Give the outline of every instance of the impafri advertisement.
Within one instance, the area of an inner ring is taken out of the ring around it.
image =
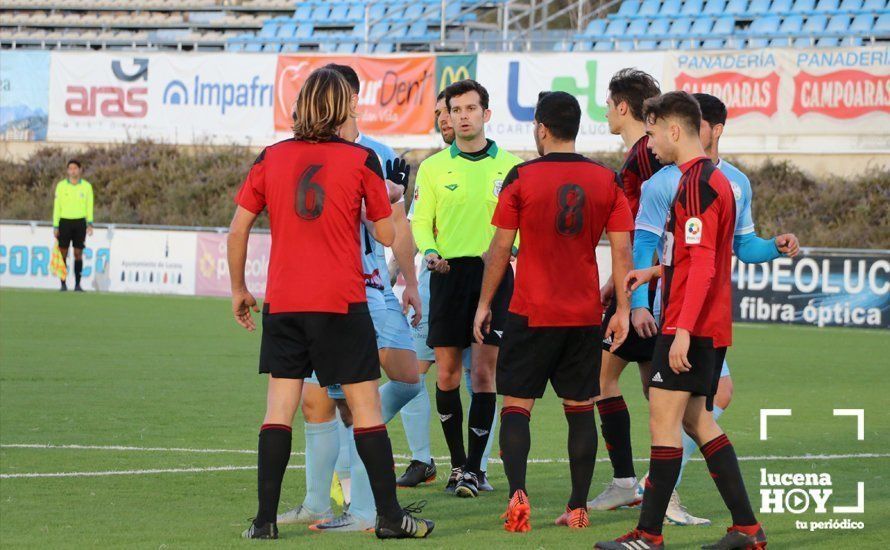
[[[1,50],[0,55],[0,136],[3,140],[44,141],[47,137],[50,66],[50,55],[49,51]]]
[[[838,250],[811,250],[795,259],[780,258],[764,264],[745,264],[733,258],[734,306],[735,321],[805,324],[821,327],[838,326],[865,328],[890,328],[890,251],[839,251]]]
[[[539,92],[555,90],[568,92],[577,97],[583,110],[577,145],[580,151],[615,149],[620,146],[620,138],[610,134],[605,116],[609,81],[613,74],[625,67],[636,67],[651,74],[661,82],[664,69],[664,54],[658,51],[645,54],[622,53],[526,54],[480,54],[476,63],[480,81],[490,92],[491,119],[486,128],[486,135],[505,148],[524,150],[535,149],[532,131],[535,107]]]

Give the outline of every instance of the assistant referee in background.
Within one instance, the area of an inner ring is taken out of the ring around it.
[[[87,235],[92,235],[94,197],[92,185],[81,177],[82,167],[80,161],[73,159],[67,163],[67,178],[56,183],[53,213],[54,236],[58,239],[58,244],[62,257],[67,264],[68,247],[73,245],[74,251],[75,292],[82,292],[81,279],[83,264],[82,255]],[[67,285],[66,280],[61,280],[61,291],[67,291]]]

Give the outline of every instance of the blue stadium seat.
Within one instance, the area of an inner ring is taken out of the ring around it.
[[[693,23],[689,33],[690,36],[701,36],[709,34],[713,25],[713,19],[709,18],[696,18]]]
[[[836,15],[831,17],[825,30],[826,33],[833,34],[847,33],[850,27],[851,17],[847,15]]]
[[[321,4],[316,6],[313,10],[311,15],[311,19],[318,22],[327,22],[331,11],[329,6],[325,4]]]
[[[878,11],[886,9],[887,5],[886,0],[864,0],[862,8],[863,11]]]
[[[669,36],[682,38],[688,35],[693,21],[691,18],[679,18],[672,21],[668,32]]]
[[[890,14],[886,13],[879,16],[873,27],[873,31],[877,33],[890,33]]]
[[[263,44],[262,51],[265,52],[278,53],[281,48],[281,43],[277,42],[267,42]]]
[[[347,15],[350,6],[346,3],[340,2],[335,3],[332,3],[330,13],[328,17],[329,22],[334,23],[344,23],[348,21]]]
[[[649,27],[648,20],[642,19],[636,19],[631,21],[630,25],[627,28],[622,34],[625,36],[635,38],[644,36],[648,34],[648,29]]]
[[[627,20],[622,18],[617,18],[610,21],[605,31],[604,36],[611,37],[623,35],[627,27]],[[610,46],[609,50],[613,49]]]
[[[404,19],[404,14],[406,10],[406,6],[402,5],[392,5],[387,8],[386,14],[386,18],[391,22],[396,22]]]
[[[686,0],[680,12],[681,15],[686,15],[695,16],[700,14],[703,8],[703,4],[702,0]]]
[[[422,37],[427,34],[428,28],[426,22],[421,21],[411,24],[406,35],[410,38],[418,38]]]
[[[725,41],[721,38],[717,39],[712,38],[707,40],[703,41],[702,46],[703,49],[723,49]]]
[[[852,33],[862,34],[871,32],[875,19],[873,15],[869,14],[860,14],[860,15],[855,16],[848,30]]]
[[[461,2],[450,0],[446,5],[445,11],[445,15],[446,19],[451,20],[457,18],[463,8]]]
[[[784,18],[778,32],[780,35],[800,33],[803,23],[803,15],[792,15]]]
[[[729,37],[735,32],[735,19],[732,17],[723,17],[718,19],[717,19],[711,31],[711,35],[721,35]],[[708,49],[718,49],[724,46],[724,38],[712,38],[704,41],[703,48]]]
[[[285,39],[293,37],[297,27],[296,23],[291,20],[280,24],[277,35],[280,38],[285,38]]]
[[[639,0],[625,0],[621,5],[616,15],[625,16],[629,16],[636,15],[639,9],[640,5]]]
[[[405,11],[404,15],[405,19],[412,20],[421,18],[424,14],[424,6],[419,3],[411,3]]]
[[[770,0],[751,0],[751,3],[747,10],[747,14],[752,15],[761,15],[769,12]]]
[[[724,13],[728,14],[733,15],[743,14],[747,12],[747,6],[748,0],[729,0],[725,8]]]
[[[833,48],[838,47],[839,43],[839,39],[835,37],[820,37],[816,43],[816,47],[822,48],[829,47]]]
[[[369,38],[378,38],[382,37],[386,35],[389,29],[389,24],[385,22],[380,22],[373,25],[369,30]]]
[[[381,3],[374,3],[370,5],[369,12],[369,17],[371,21],[380,20],[385,16],[386,10],[386,6]]]
[[[594,51],[614,51],[614,45],[611,40],[602,40],[595,43]]]
[[[650,16],[655,15],[658,13],[660,6],[660,0],[644,0],[638,11],[637,16]]]
[[[748,29],[748,33],[755,37],[748,39],[748,45],[752,48],[762,48],[768,46],[769,42],[769,38],[762,37],[762,35],[769,35],[777,32],[780,25],[780,18],[777,16],[768,16],[754,19],[751,25]]]
[[[862,0],[842,0],[839,10],[843,11],[860,11],[862,4]]]
[[[670,20],[663,18],[656,19],[651,22],[646,36],[655,37],[659,37],[667,35],[670,25]],[[654,49],[655,45],[654,43],[647,49]]]
[[[356,48],[356,44],[351,42],[341,42],[337,44],[336,49],[335,48],[336,53],[346,53],[351,54],[355,52]]]
[[[227,51],[232,52],[244,52],[244,44],[240,42],[232,41],[227,42]]]
[[[708,0],[704,7],[702,14],[707,15],[711,15],[718,16],[723,14],[726,7],[726,2],[723,0]]]
[[[682,2],[679,0],[665,0],[662,5],[659,12],[661,16],[667,16],[672,17],[677,15],[680,11]]]
[[[332,41],[324,41],[319,44],[319,51],[323,53],[336,53],[338,46],[338,44]]]
[[[819,0],[815,8],[815,11],[824,12],[833,12],[839,10],[839,4],[838,0]]]
[[[586,41],[582,40],[575,43],[574,48],[573,46],[573,51],[591,51],[593,48],[593,41]]]
[[[300,49],[300,44],[295,42],[285,42],[282,46],[281,53],[289,53],[298,52]]]
[[[827,22],[827,17],[823,15],[813,15],[808,17],[801,32],[808,34],[810,36],[817,34],[821,34],[825,29]]]
[[[262,51],[263,43],[258,41],[256,42],[250,42],[246,44],[244,50],[248,52],[258,52]]]
[[[804,13],[812,11],[815,9],[815,0],[795,0],[793,5],[790,11],[794,13]]]
[[[781,37],[779,38],[774,38],[770,40],[770,47],[776,48],[791,47],[794,43],[794,39],[790,37]]]
[[[269,20],[264,22],[262,27],[256,36],[264,38],[271,38],[276,36],[278,31],[278,25],[277,21]]]
[[[775,14],[784,13],[791,11],[792,4],[792,0],[773,0],[773,2],[768,11]],[[801,0],[804,1],[813,1],[811,0]]]
[[[293,36],[298,39],[307,39],[313,37],[314,28],[312,24],[304,23],[298,26]]]
[[[350,5],[345,19],[351,23],[355,23],[364,20],[365,14],[365,9],[363,4],[359,3],[351,3]]]
[[[592,36],[598,36],[604,34],[608,21],[604,19],[595,19],[590,22],[584,32],[585,35]]]
[[[306,21],[310,19],[312,14],[313,9],[310,5],[302,4],[297,7],[294,13],[294,19],[301,21]]]

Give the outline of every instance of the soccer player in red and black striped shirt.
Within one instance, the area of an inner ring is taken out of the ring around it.
[[[654,299],[654,287],[650,297],[649,308],[640,308],[630,314],[632,329],[624,343],[616,349],[609,340],[603,341],[603,354],[601,376],[601,397],[596,401],[602,423],[602,432],[613,468],[613,480],[605,490],[588,504],[591,510],[609,510],[622,506],[638,504],[630,435],[630,417],[619,386],[620,375],[629,362],[638,362],[642,374],[648,372],[654,348],[656,328],[651,311]],[[628,68],[617,72],[610,81],[606,115],[611,133],[621,136],[628,150],[625,161],[619,173],[619,180],[635,219],[638,210],[642,184],[663,166],[649,149],[643,116],[643,101],[660,94],[658,83],[651,75],[637,69]],[[610,278],[603,287],[603,300],[610,303],[603,322],[607,325],[615,313],[616,303],[612,298],[616,282],[619,288],[622,282]]]
[[[480,343],[491,327],[491,304],[509,264],[512,245],[518,230],[522,235],[522,248],[518,256],[516,284],[502,338],[496,373],[497,392],[505,397],[501,413],[500,448],[511,496],[504,529],[514,532],[529,531],[529,508],[524,474],[530,445],[529,419],[535,400],[541,398],[549,381],[562,401],[569,428],[568,443],[572,491],[565,511],[555,523],[573,528],[588,527],[586,503],[594,467],[597,443],[593,398],[599,393],[599,369],[602,311],[595,249],[605,228],[612,247],[613,271],[620,281],[631,266],[630,235],[634,222],[613,171],[576,153],[574,148],[582,114],[576,97],[564,92],[543,92],[535,110],[535,136],[540,158],[515,166],[507,174],[492,221],[497,229],[490,245],[474,327],[475,338]],[[619,311],[605,331],[618,347],[629,329],[627,294],[618,295]]]
[[[752,510],[733,447],[714,419],[711,411],[725,352],[732,341],[731,262],[735,217],[735,200],[730,183],[705,154],[699,135],[701,113],[697,100],[687,93],[677,91],[648,100],[645,109],[650,146],[663,163],[676,163],[682,174],[665,229],[663,265],[631,272],[624,285],[634,289],[659,276],[663,277],[661,331],[656,344],[649,389],[652,443],[649,474],[637,528],[614,541],[597,543],[595,547],[608,550],[622,550],[630,547],[664,549],[662,529],[666,509],[681,469],[683,428],[699,444],[711,475],[733,518],[733,524],[720,541],[703,549],[766,548],[766,537]]]
[[[383,421],[377,386],[380,372],[375,333],[368,307],[360,254],[359,229],[363,204],[366,218],[375,224],[376,239],[389,247],[394,238],[390,201],[376,152],[338,138],[337,131],[353,113],[349,105],[352,91],[345,78],[336,71],[324,68],[313,71],[302,87],[295,106],[294,137],[266,148],[258,157],[236,197],[237,209],[230,227],[228,250],[233,310],[236,321],[251,332],[255,328],[250,309],[256,310],[256,300],[246,288],[244,274],[249,232],[257,216],[265,209],[269,212],[272,240],[260,355],[260,373],[268,373],[267,408],[258,443],[258,512],[243,536],[248,539],[277,538],[276,518],[282,481],[291,451],[291,424],[300,401],[303,379],[315,373],[321,385],[341,384],[352,413],[357,451],[366,467],[377,508],[376,534],[380,538],[424,538],[434,529],[431,521],[413,518],[397,501],[391,444]]]

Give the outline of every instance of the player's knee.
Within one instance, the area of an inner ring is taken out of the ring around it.
[[[730,404],[732,400],[734,390],[734,386],[731,377],[725,376],[720,379],[717,391],[714,400],[715,405],[725,410]]]
[[[341,420],[347,427],[353,425],[353,416],[351,411],[346,401],[341,399],[335,400],[337,409],[339,411]]]
[[[698,423],[690,419],[684,418],[683,421],[683,429],[685,433],[695,441],[699,441],[698,433]]]
[[[307,423],[318,423],[329,422],[335,418],[335,410],[333,402],[329,400],[325,400],[325,402],[316,402],[308,399],[303,401],[301,408],[304,418]]]
[[[456,365],[456,368],[444,368],[439,364],[437,371],[437,383],[442,390],[451,390],[459,387],[462,375],[462,369],[460,365]]]
[[[81,260],[83,255],[83,251],[84,250],[75,248],[74,251],[74,258],[77,260]]]

